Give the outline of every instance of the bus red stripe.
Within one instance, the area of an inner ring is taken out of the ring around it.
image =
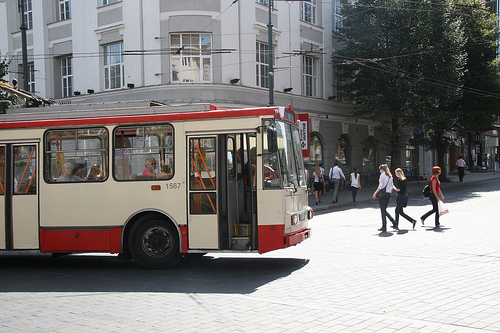
[[[275,108],[266,108],[229,110],[220,110],[197,112],[199,111],[165,114],[151,114],[127,116],[99,117],[78,118],[70,119],[53,119],[31,120],[22,121],[0,122],[0,128],[40,128],[62,126],[75,126],[94,125],[117,124],[137,123],[160,122],[171,121],[194,120],[206,119],[229,118],[268,115],[274,117],[279,114],[274,112]]]

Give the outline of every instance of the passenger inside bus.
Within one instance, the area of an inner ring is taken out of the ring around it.
[[[87,175],[87,180],[98,180],[100,176],[101,171],[100,167],[96,164],[93,164],[89,171]]]
[[[148,178],[156,178],[156,179],[160,178],[161,179],[170,177],[168,173],[162,172],[155,173],[155,169],[157,164],[155,159],[153,158],[147,158],[145,161],[145,169],[142,174],[143,178],[145,175]]]
[[[82,174],[84,174],[85,168],[84,164],[80,163],[77,163],[73,168],[72,175],[75,176],[77,182],[78,181],[85,181],[86,177]]]
[[[72,164],[68,162],[69,163],[65,163],[62,168],[62,174],[57,178],[57,182],[68,182],[77,181],[76,176],[72,175],[72,172],[73,168]]]

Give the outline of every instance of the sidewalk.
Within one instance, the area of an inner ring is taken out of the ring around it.
[[[314,193],[309,195],[309,204],[314,211],[334,210],[337,208],[353,207],[351,190],[339,189],[339,199],[337,203],[333,204],[333,190],[326,192],[322,197],[321,201],[316,206]],[[475,172],[466,171],[463,183],[477,182],[500,178],[500,172],[489,171]],[[358,205],[365,202],[373,201],[372,197],[377,185],[371,185],[358,190],[356,198]],[[426,180],[422,180],[418,181],[408,181],[408,193],[417,195],[422,193],[423,188],[428,181]],[[461,185],[460,184],[457,174],[453,172],[447,176],[451,181],[442,183],[443,193],[448,188]]]

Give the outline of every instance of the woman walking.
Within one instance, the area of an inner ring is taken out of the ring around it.
[[[392,217],[387,211],[387,207],[389,203],[393,187],[393,180],[392,175],[389,168],[386,163],[379,166],[380,175],[379,180],[379,185],[373,195],[373,199],[377,199],[377,194],[381,191],[385,191],[385,195],[379,199],[379,204],[381,212],[382,222],[382,227],[378,231],[386,232],[386,219],[388,218],[392,223],[392,228],[397,230],[397,226],[394,219]]]
[[[431,191],[429,198],[431,201],[433,209],[428,212],[421,217],[421,221],[423,226],[426,218],[430,216],[431,214],[435,213],[435,226],[438,227],[440,226],[439,220],[439,216],[438,203],[439,199],[438,195],[441,195],[443,202],[445,198],[440,188],[440,182],[438,178],[441,173],[441,168],[438,166],[434,166],[432,169],[432,173],[433,175],[430,181]]]
[[[318,201],[321,202],[321,198],[323,189],[324,179],[323,173],[318,165],[316,167],[313,173],[314,181],[314,188],[315,192],[316,206],[318,203]]]
[[[353,201],[353,205],[356,206],[356,200],[357,190],[361,188],[360,175],[358,172],[357,168],[353,168],[353,173],[351,173],[350,178],[351,188]]]
[[[396,178],[394,180],[394,185],[393,189],[397,192],[396,200],[395,219],[395,226],[399,229],[399,217],[400,215],[412,223],[414,230],[416,221],[404,213],[403,209],[405,204],[407,200],[407,180],[402,169],[398,167],[395,171]]]

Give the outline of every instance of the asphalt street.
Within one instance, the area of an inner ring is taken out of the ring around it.
[[[48,255],[24,255],[0,254],[0,332],[148,332],[152,331],[169,332],[500,332],[500,248],[497,205],[500,200],[500,173],[467,174],[465,183],[454,181],[442,185],[450,213],[441,218],[442,228],[435,229],[430,219],[428,225],[412,228],[410,223],[402,220],[399,231],[379,233],[380,217],[377,201],[369,199],[374,190],[370,188],[361,190],[359,204],[354,207],[347,198],[350,192],[343,190],[339,204],[331,205],[324,202],[316,207],[316,217],[311,221],[312,237],[298,246],[261,255],[247,254],[210,253],[202,257],[188,257],[172,270],[142,270],[131,261],[119,261],[113,255],[73,255],[53,259]],[[412,184],[412,196],[406,212],[416,219],[431,208],[430,201],[419,194],[423,184]],[[394,197],[390,204],[390,213],[394,208]]]

